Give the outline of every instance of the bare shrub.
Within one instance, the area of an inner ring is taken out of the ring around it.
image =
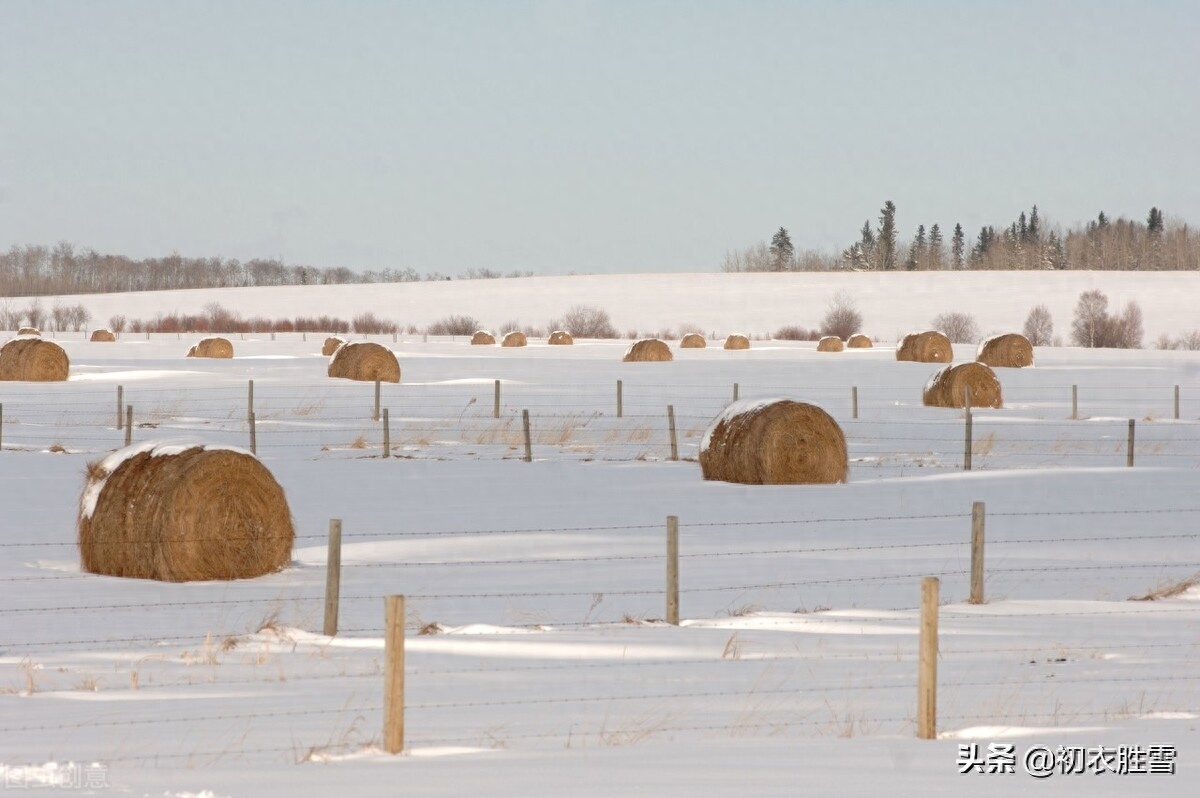
[[[558,320],[553,321],[547,326],[551,329],[561,329],[566,331],[576,338],[596,338],[609,339],[621,337],[612,323],[607,311],[594,306],[582,305],[577,305],[572,307]]]
[[[23,311],[18,310],[12,305],[10,300],[6,299],[0,302],[0,329],[15,331],[22,327]]]
[[[50,316],[53,325],[53,329],[57,331],[63,331],[68,328],[70,319],[72,314],[72,309],[68,306],[57,303],[51,307]]]
[[[938,315],[932,322],[933,329],[941,332],[953,343],[976,343],[980,336],[978,326],[973,317],[968,314],[960,312],[952,312]]]
[[[78,304],[70,308],[70,323],[74,331],[79,332],[85,328],[91,318],[91,313],[84,305]]]
[[[1183,334],[1178,340],[1178,348],[1191,351],[1195,351],[1200,350],[1200,330],[1192,330]]]
[[[352,328],[354,332],[364,334],[384,334],[398,332],[399,326],[394,322],[388,321],[377,317],[371,312],[358,315],[352,320]]]
[[[1044,305],[1036,305],[1029,313],[1023,327],[1023,333],[1032,346],[1048,346],[1053,340],[1053,322],[1049,309]]]
[[[108,327],[111,331],[119,335],[125,331],[127,324],[127,320],[125,316],[120,314],[110,317]]]
[[[482,326],[479,321],[473,317],[464,315],[452,315],[443,318],[429,325],[426,330],[426,334],[433,335],[471,335]]]
[[[826,314],[821,324],[821,331],[824,335],[837,337],[844,340],[861,330],[863,319],[850,294],[845,291],[838,291],[830,301]]]
[[[810,330],[798,325],[792,325],[780,328],[772,335],[772,339],[779,340],[802,341],[816,341],[823,337],[821,332],[817,330]]]

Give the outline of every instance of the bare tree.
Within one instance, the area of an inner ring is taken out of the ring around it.
[[[1091,290],[1081,294],[1078,300],[1072,325],[1071,339],[1074,344],[1083,347],[1095,347],[1104,345],[1100,342],[1105,336],[1105,329],[1107,318],[1108,297],[1099,290]]]
[[[618,338],[619,334],[613,325],[607,311],[594,306],[577,305],[570,308],[560,320],[554,321],[549,325],[552,329],[562,329],[579,338],[601,338],[605,339]]]
[[[1023,331],[1025,336],[1033,346],[1049,346],[1053,339],[1053,323],[1049,309],[1044,305],[1036,305],[1029,313],[1025,321]]]
[[[127,318],[123,315],[115,315],[109,318],[109,329],[113,332],[119,335],[125,331],[127,323]]]
[[[0,329],[7,330],[16,331],[21,325],[24,313],[14,307],[9,299],[4,299],[0,304]]]
[[[69,321],[74,331],[78,332],[85,328],[91,318],[91,313],[83,304],[78,304],[69,308]]]
[[[25,316],[28,321],[29,326],[36,328],[40,328],[44,323],[46,316],[45,312],[39,300],[35,299],[28,307],[25,312]]]
[[[66,330],[69,324],[72,313],[72,309],[66,306],[56,302],[51,309],[50,314],[50,319],[53,325],[53,330],[62,331]]]
[[[821,331],[823,335],[830,335],[845,339],[860,331],[862,326],[862,316],[855,304],[851,295],[845,291],[838,291],[829,302],[828,310],[821,324]]]
[[[976,343],[980,336],[978,326],[973,317],[968,314],[959,312],[939,314],[932,322],[932,327],[941,332],[953,343]]]

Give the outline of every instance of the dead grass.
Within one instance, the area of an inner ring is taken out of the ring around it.
[[[1154,589],[1143,595],[1130,597],[1130,601],[1152,601],[1175,598],[1190,590],[1200,584],[1200,572],[1173,582],[1162,582]]]

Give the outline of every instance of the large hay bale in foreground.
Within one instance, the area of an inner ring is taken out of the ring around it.
[[[233,357],[233,345],[229,340],[221,337],[208,337],[201,340],[190,348],[187,355],[189,357],[226,359]]]
[[[744,400],[729,405],[714,421],[706,433],[700,451],[699,460],[704,478],[746,484],[833,484],[847,481],[848,455],[844,435],[835,420],[821,408],[811,404],[784,399]]]
[[[523,347],[527,345],[527,337],[522,331],[510,331],[503,336],[501,343],[501,347]]]
[[[548,345],[573,345],[573,338],[570,333],[562,330],[556,330],[551,332],[548,341]]]
[[[87,482],[82,495],[77,527],[82,569],[91,573],[174,582],[250,578],[274,572],[289,564],[295,532],[285,494],[268,470],[249,451],[200,445],[150,442],[120,450],[88,467]]]
[[[69,358],[64,350],[54,342],[31,336],[11,339],[0,348],[0,381],[66,381],[69,375]]]
[[[953,350],[950,340],[942,333],[935,331],[911,332],[903,338],[896,348],[896,361],[933,362],[940,362],[947,363],[953,360]]]
[[[727,338],[724,344],[723,348],[727,350],[748,350],[750,347],[750,342],[748,336],[737,334],[730,334]]]
[[[990,337],[982,342],[977,351],[977,361],[991,367],[1007,367],[1016,368],[1033,366],[1033,347],[1029,340],[1023,335],[1016,333],[1009,333]]]
[[[327,371],[329,377],[363,381],[400,382],[401,372],[397,359],[391,350],[379,344],[372,342],[361,341],[347,343],[337,349],[332,356]]]
[[[960,408],[965,406],[965,389],[970,387],[970,401],[972,407],[989,407],[998,408],[1002,406],[1001,385],[991,368],[981,363],[969,362],[956,365],[947,365],[935,373],[928,381],[923,392],[923,403],[928,406]]]
[[[16,334],[20,336],[40,336],[41,334],[37,328],[25,326],[20,328]]]
[[[844,347],[842,340],[836,336],[824,336],[818,341],[817,352],[839,352],[843,351]]]
[[[493,345],[497,342],[494,336],[489,331],[479,330],[474,333],[470,342],[473,345]]]
[[[346,343],[346,340],[338,336],[330,336],[325,339],[322,348],[322,356],[330,356],[334,354],[338,348]]]
[[[706,340],[701,334],[695,333],[689,333],[683,336],[679,344],[680,348],[706,348],[707,344]]]
[[[92,331],[89,340],[92,342],[114,342],[117,340],[115,334],[107,329],[101,328]]]
[[[864,334],[858,333],[850,336],[846,343],[847,348],[873,348],[873,343],[870,337]]]
[[[671,361],[673,357],[668,345],[661,340],[652,338],[639,340],[630,346],[623,357],[623,362],[658,362]]]

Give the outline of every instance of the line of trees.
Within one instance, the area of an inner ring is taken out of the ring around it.
[[[862,271],[925,270],[1200,270],[1200,232],[1180,221],[1169,220],[1160,208],[1152,207],[1144,221],[1119,217],[1113,221],[1102,210],[1095,220],[1066,229],[1047,223],[1036,204],[1005,226],[985,225],[971,239],[957,221],[948,236],[939,223],[918,224],[911,240],[899,241],[896,205],[889,200],[883,205],[875,223],[865,220],[856,240],[836,255],[809,250],[796,256],[788,231],[781,227],[768,246],[764,243],[727,254],[721,268],[726,272],[851,270]]]
[[[285,263],[279,259],[254,259],[244,262],[237,259],[216,257],[187,257],[176,253],[160,258],[136,259],[121,255],[102,254],[91,248],[77,250],[71,243],[63,241],[51,248],[39,245],[13,246],[0,254],[0,296],[29,296],[224,287],[404,282],[428,280],[449,280],[449,276],[434,272],[423,275],[411,268],[356,272],[345,266],[323,268]],[[505,273],[478,267],[459,275],[459,279],[481,279],[530,276],[530,272]]]

